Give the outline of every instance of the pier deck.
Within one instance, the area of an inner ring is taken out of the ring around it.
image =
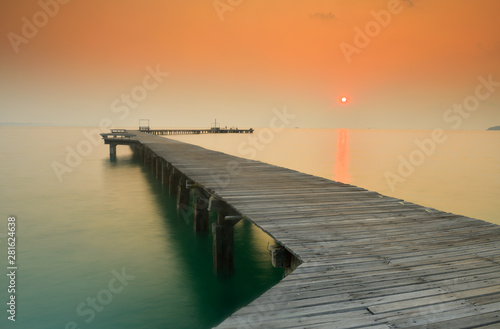
[[[428,208],[353,186],[259,162],[247,160],[157,136],[133,131],[140,144],[208,192],[224,201],[287,248],[302,264],[277,285],[218,325],[217,329],[254,328],[448,328],[500,328],[500,226],[474,219]]]
[[[155,135],[174,135],[197,134],[223,134],[227,133],[232,134],[249,133],[253,133],[254,130],[252,128],[248,129],[228,128],[213,128],[211,129],[149,129],[143,132]]]

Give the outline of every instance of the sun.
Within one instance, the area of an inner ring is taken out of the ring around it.
[[[343,93],[339,94],[338,94],[336,98],[336,103],[342,106],[346,106],[350,104],[352,101],[350,96],[346,94],[341,94]]]

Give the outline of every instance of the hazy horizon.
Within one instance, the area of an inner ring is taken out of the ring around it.
[[[207,127],[216,117],[222,126],[267,127],[275,109],[285,108],[295,116],[293,126],[308,128],[387,129],[428,129],[483,130],[500,124],[500,19],[500,2],[493,0],[468,1],[378,0],[286,2],[243,1],[169,2],[160,0],[132,1],[105,1],[32,0],[20,2],[1,2],[0,7],[0,28],[3,36],[0,46],[1,81],[0,122],[88,126],[99,126],[103,122],[119,126],[136,126],[138,119],[149,118],[153,127]]]
[[[94,128],[101,128],[98,126],[93,126],[73,124],[72,125],[66,124],[35,123],[25,122],[27,123],[19,122],[0,122],[0,127],[53,127]],[[388,130],[429,131],[434,129],[414,128],[410,129],[388,128],[325,128],[303,127],[291,127],[286,129],[311,129],[326,130],[331,129],[336,130],[340,129],[355,130]],[[205,126],[196,126],[174,127],[158,126],[160,127],[151,126],[150,129],[195,129],[202,129],[211,127],[207,125]],[[487,128],[500,127],[499,126],[491,126],[484,129],[458,129],[464,131],[481,131],[490,130]],[[138,130],[138,125],[134,126],[116,126],[116,128],[130,129],[134,129]],[[268,127],[249,127],[241,126],[240,129],[250,128],[259,129],[264,129]],[[444,131],[454,131],[454,129],[444,129]],[[101,129],[106,130],[105,127]]]

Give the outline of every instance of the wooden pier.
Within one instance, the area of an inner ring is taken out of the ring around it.
[[[211,224],[214,238],[214,267],[228,270],[232,265],[232,226],[242,218],[249,220],[275,239],[279,245],[275,247],[275,262],[286,267],[288,275],[278,284],[216,327],[220,329],[251,328],[363,328],[378,329],[401,328],[482,328],[487,329],[500,328],[500,226],[474,219],[428,208],[353,186],[259,162],[247,160],[184,143],[136,131],[130,131],[136,142],[130,145],[177,198],[180,209],[186,209],[190,195],[188,189],[195,189],[194,231],[208,230],[208,211],[218,211],[218,222]]]
[[[132,133],[127,132],[127,130],[123,129],[111,129],[111,133],[104,133],[100,134],[102,137],[105,143],[110,145],[110,157],[115,160],[116,156],[116,149],[117,145],[131,145],[139,142],[136,138],[132,138],[137,136]]]
[[[142,130],[143,132],[155,135],[175,135],[198,134],[224,134],[231,133],[229,134],[253,133],[254,130],[252,128],[248,129],[228,128],[212,128],[210,129],[154,129]]]

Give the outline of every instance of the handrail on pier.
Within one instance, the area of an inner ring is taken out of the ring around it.
[[[119,132],[103,133],[99,134],[101,135],[103,139],[129,139],[136,136],[135,134],[127,133],[124,129],[124,132]]]

